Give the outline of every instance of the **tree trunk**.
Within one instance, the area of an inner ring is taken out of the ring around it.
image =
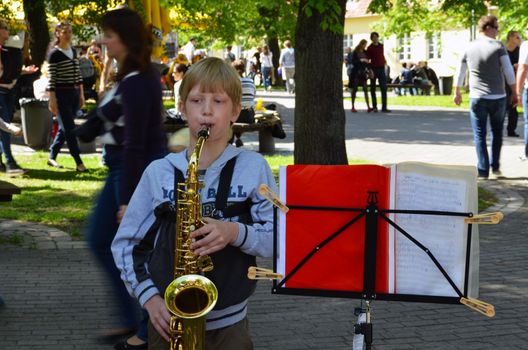
[[[296,67],[295,78],[296,83],[294,136],[295,140],[294,160],[295,164],[348,164],[345,143],[345,114],[343,106],[343,86],[342,75],[343,53],[343,33],[337,34],[321,28],[321,23],[324,16],[315,10],[310,18],[306,16],[303,9],[308,0],[301,0],[299,10],[296,31],[295,63]],[[346,0],[336,0],[342,10],[339,20],[343,25]]]
[[[23,3],[25,15],[27,21],[29,32],[32,63],[39,67],[46,59],[47,51],[50,40],[48,25],[46,19],[45,0],[24,0]]]

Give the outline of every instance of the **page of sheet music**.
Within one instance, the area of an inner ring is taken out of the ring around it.
[[[466,235],[463,217],[404,214],[395,214],[395,222],[413,237],[430,250],[459,289],[463,292],[464,274],[466,251]],[[427,210],[461,212],[468,212],[467,201],[466,182],[460,179],[453,179],[397,170],[394,208],[413,210]],[[457,296],[457,294],[426,253],[397,230],[395,236],[395,292],[399,294],[409,294],[447,296]]]

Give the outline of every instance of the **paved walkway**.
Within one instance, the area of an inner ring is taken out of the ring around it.
[[[478,183],[497,194],[501,201],[491,211],[500,210],[506,215],[501,225],[480,226],[481,247],[481,299],[494,304],[498,315],[489,319],[460,305],[446,305],[374,301],[373,305],[374,349],[528,349],[528,263],[527,244],[528,210],[527,165],[515,159],[522,150],[522,140],[506,138],[502,166],[504,178]],[[0,219],[0,235],[14,238],[19,244],[0,244],[0,292],[7,304],[0,311],[0,350],[51,349],[112,349],[96,342],[95,335],[115,323],[115,312],[106,283],[84,242],[73,241],[66,233],[40,225]],[[383,163],[410,160],[473,165],[475,159],[467,113],[456,110],[438,111],[394,108],[391,114],[347,113],[347,151],[350,158],[367,159]],[[358,300],[272,295],[270,282],[260,282],[257,291],[250,304],[250,322],[256,349],[351,349],[354,319],[353,309],[360,304]],[[287,137],[276,144],[281,152],[290,153],[293,149],[293,99],[285,94],[273,93],[264,96],[265,100],[276,102],[284,118]],[[249,149],[258,147],[255,135],[244,135],[244,141]],[[32,152],[24,147],[16,147],[15,152]],[[262,264],[269,265],[271,261],[265,260]]]

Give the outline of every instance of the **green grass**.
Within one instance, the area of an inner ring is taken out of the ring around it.
[[[453,102],[453,95],[435,95],[425,96],[417,95],[395,96],[391,93],[388,94],[388,100],[387,102],[388,106],[425,106],[430,107],[453,108],[458,108],[462,110],[467,110],[469,107],[469,99],[467,93],[463,92],[462,95],[462,102],[460,106],[456,106]],[[356,101],[363,102],[365,101],[362,88],[358,91]],[[345,99],[351,100],[350,93],[349,91],[344,92]],[[378,97],[378,104],[381,98]],[[370,92],[369,94],[369,101],[370,99]]]
[[[22,167],[28,170],[26,175],[18,177],[9,177],[0,174],[1,179],[12,183],[22,188],[22,194],[13,196],[13,202],[3,203],[0,207],[0,217],[4,219],[11,219],[36,222],[55,227],[68,233],[73,237],[81,237],[86,220],[93,206],[95,196],[101,187],[106,174],[106,169],[99,165],[100,156],[82,156],[84,163],[90,170],[85,173],[76,173],[74,160],[69,156],[60,156],[58,160],[66,168],[62,169],[55,169],[46,165],[48,154],[43,152],[38,152],[30,156],[17,155],[17,160]]]
[[[0,244],[10,244],[20,246],[24,243],[24,238],[22,235],[18,234],[12,234],[10,235],[0,235]]]
[[[496,197],[493,193],[483,188],[479,187],[478,190],[478,211],[480,212],[488,208],[497,203],[498,199]]]
[[[64,165],[65,169],[54,169],[46,165],[48,153],[38,152],[31,155],[17,155],[17,160],[23,168],[29,170],[26,175],[18,177],[8,177],[4,174],[0,175],[0,179],[10,182],[22,188],[22,194],[13,196],[13,201],[0,204],[0,218],[35,222],[54,227],[68,233],[75,238],[82,239],[83,232],[89,215],[93,207],[96,195],[103,185],[106,174],[106,168],[99,165],[100,157],[95,155],[83,156],[83,161],[89,169],[88,173],[76,173],[73,159],[66,155],[60,157],[59,162]],[[293,164],[293,156],[276,155],[274,156],[265,156],[275,176],[278,181],[278,171],[280,166]],[[494,204],[497,200],[491,192],[479,188],[479,212]],[[19,237],[0,237],[0,243],[21,244]],[[350,160],[348,164],[364,164],[370,162],[363,160]]]

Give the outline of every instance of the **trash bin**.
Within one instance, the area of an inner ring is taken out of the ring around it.
[[[36,149],[42,149],[47,147],[51,142],[52,115],[48,108],[48,100],[39,100],[32,98],[23,98],[19,100],[21,108],[21,118],[24,141],[29,147]]]
[[[447,76],[443,77],[439,77],[439,85],[440,93],[443,95],[451,95],[453,86],[453,76]]]

